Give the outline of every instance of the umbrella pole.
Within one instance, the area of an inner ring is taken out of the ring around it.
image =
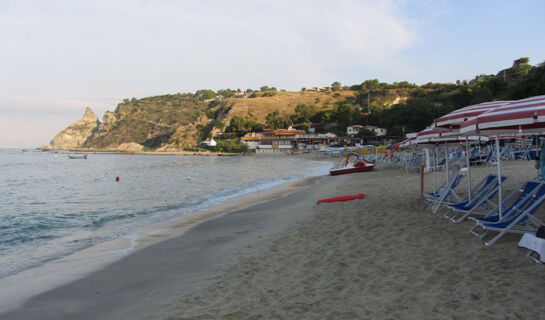
[[[434,165],[432,167],[433,174],[433,178],[434,194],[436,193],[436,171],[438,163],[437,160],[437,151],[435,146],[434,148]]]
[[[408,170],[409,158],[409,153],[407,149],[405,152],[406,157],[405,155],[405,173],[408,174]]]
[[[471,183],[470,164],[469,143],[469,141],[467,135],[466,138],[466,149],[467,167],[468,189],[468,198],[470,202],[472,200],[471,189]]]
[[[445,141],[446,151],[445,159],[446,159],[445,163],[446,169],[445,168],[446,174],[446,182],[448,187],[449,183],[449,158],[448,143],[449,142]],[[450,199],[450,193],[449,195],[449,201]]]
[[[496,148],[497,164],[498,178],[497,176],[498,181],[498,185],[499,187],[498,192],[499,206],[498,204],[499,216],[499,220],[501,221],[503,217],[502,216],[502,194],[501,173],[501,162],[500,149],[499,134],[497,134],[496,137]]]

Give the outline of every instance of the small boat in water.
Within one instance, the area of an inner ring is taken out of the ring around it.
[[[76,155],[69,155],[67,156],[71,159],[87,159],[87,154],[82,154],[84,155],[78,154]]]
[[[347,158],[343,167],[332,169],[329,171],[331,175],[337,175],[353,173],[358,172],[365,172],[373,170],[375,163],[366,160],[361,158],[357,154],[351,153],[347,157]],[[357,158],[353,161],[349,161],[351,156]]]

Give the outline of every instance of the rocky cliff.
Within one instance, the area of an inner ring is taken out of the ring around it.
[[[86,143],[93,133],[98,130],[99,125],[99,121],[97,117],[91,109],[87,106],[83,118],[73,123],[56,135],[50,143],[49,148],[54,149],[75,149],[79,148]]]
[[[330,110],[343,101],[354,99],[356,92],[352,91],[333,92],[315,91],[291,92],[280,91],[269,97],[262,93],[253,97],[238,97],[205,99],[197,94],[173,94],[136,99],[127,99],[118,104],[114,112],[106,111],[100,123],[92,110],[87,108],[84,117],[61,132],[55,137],[48,148],[55,149],[73,149],[138,151],[143,150],[171,151],[196,146],[201,142],[222,133],[223,129],[229,125],[231,119],[236,116],[263,124],[267,115],[275,111],[287,115],[293,115],[297,106],[301,104],[312,105],[319,111]],[[379,101],[384,105],[390,105],[404,99],[396,92],[389,92],[383,97],[374,97],[375,102]]]

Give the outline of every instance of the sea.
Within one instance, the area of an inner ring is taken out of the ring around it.
[[[278,156],[227,156],[134,155],[106,153],[89,153],[87,159],[70,159],[67,152],[45,152],[33,150],[0,149],[0,279],[34,268],[108,241],[133,235],[141,228],[212,208],[224,201],[312,176],[326,175],[331,163],[298,157]]]

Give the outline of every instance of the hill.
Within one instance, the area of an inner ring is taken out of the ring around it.
[[[419,131],[439,116],[461,107],[486,101],[518,99],[545,93],[545,65],[531,66],[528,58],[521,58],[514,61],[511,67],[501,70],[496,75],[479,75],[470,81],[465,80],[452,83],[428,83],[420,86],[406,82],[382,83],[376,79],[367,80],[360,84],[342,87],[339,82],[334,82],[331,88],[323,90],[303,90],[296,92],[279,91],[265,86],[256,91],[249,89],[245,92],[229,90],[200,90],[195,93],[172,94],[136,99],[124,99],[113,112],[106,112],[101,122],[97,122],[90,109],[83,118],[60,133],[50,143],[49,148],[109,150],[137,150],[142,149],[168,151],[192,148],[208,138],[214,137],[223,143],[223,149],[237,149],[235,138],[249,131],[257,131],[266,128],[284,128],[291,125],[304,130],[317,123],[323,125],[317,130],[328,130],[343,136],[349,124],[368,124],[386,128],[391,136],[403,136],[405,132]]]

